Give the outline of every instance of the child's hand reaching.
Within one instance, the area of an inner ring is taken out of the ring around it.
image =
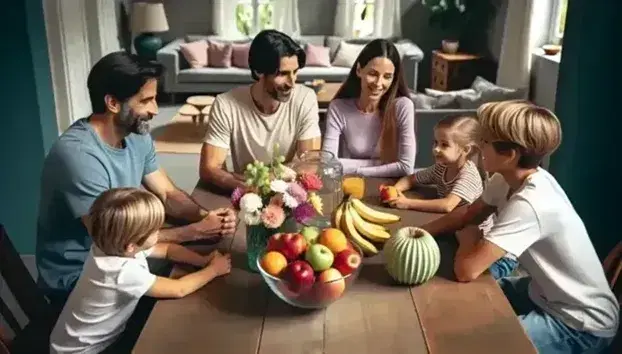
[[[217,250],[215,250],[210,253],[204,256],[203,255],[204,262],[204,266],[202,267],[206,267],[211,263],[212,259],[217,255],[215,254],[222,254]]]
[[[206,257],[211,257],[208,266],[213,268],[218,276],[223,275],[230,273],[231,269],[231,257],[229,253],[224,255],[217,251],[215,251]]]
[[[409,209],[410,207],[410,199],[405,196],[402,192],[398,191],[398,193],[397,197],[389,201],[388,202],[389,205],[394,208],[401,209]]]

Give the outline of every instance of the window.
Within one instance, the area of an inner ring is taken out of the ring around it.
[[[566,16],[567,10],[568,0],[555,0],[555,6],[553,10],[551,37],[552,41],[559,44],[563,38],[566,20]]]
[[[247,36],[251,36],[265,29],[269,29],[273,28],[273,4],[271,0],[239,0],[235,10],[236,27],[240,33]]]
[[[354,11],[353,26],[354,34],[353,32],[354,37],[361,38],[368,37],[372,35],[374,31],[374,10],[375,0],[355,0]]]

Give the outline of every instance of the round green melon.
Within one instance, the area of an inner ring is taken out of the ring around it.
[[[440,250],[436,241],[427,231],[416,227],[405,227],[398,230],[384,245],[384,256],[385,266],[391,277],[399,283],[407,284],[411,285],[424,283],[433,277],[436,273],[440,264]]]

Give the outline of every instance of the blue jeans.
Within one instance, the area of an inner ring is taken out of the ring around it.
[[[517,267],[519,263],[515,260],[507,257],[502,257],[490,266],[489,270],[494,279],[497,280],[510,276]]]
[[[531,277],[508,277],[497,280],[499,285],[512,306],[528,336],[540,354],[570,354],[579,353],[586,354],[599,353],[609,346],[613,339],[597,337],[589,333],[578,331],[569,327],[559,320],[545,312],[533,303],[528,295],[528,285],[531,280]]]

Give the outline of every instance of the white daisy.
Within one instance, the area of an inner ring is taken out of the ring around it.
[[[253,213],[259,210],[263,205],[262,200],[260,196],[254,193],[247,193],[241,198],[240,203],[240,209],[245,213]]]
[[[288,187],[288,183],[282,180],[278,179],[277,180],[273,180],[270,184],[270,189],[275,192],[278,193],[284,193],[287,191]]]
[[[261,221],[260,215],[258,212],[254,212],[252,213],[245,213],[243,217],[244,223],[247,225],[258,225]]]

